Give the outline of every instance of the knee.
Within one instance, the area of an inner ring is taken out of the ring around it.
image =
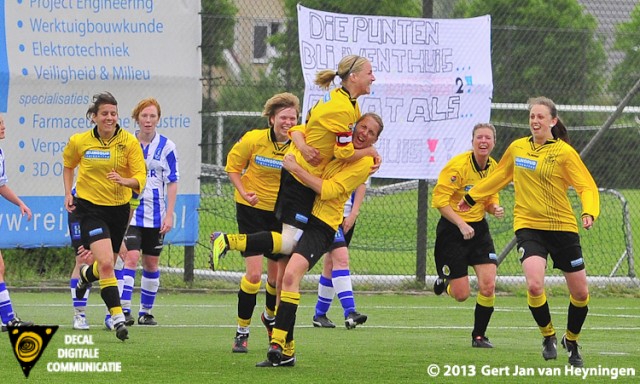
[[[261,273],[259,272],[251,271],[247,271],[247,272],[245,275],[246,280],[252,284],[256,284],[261,281]]]
[[[589,300],[589,292],[586,286],[584,289],[581,289],[571,293],[572,298],[577,301],[584,302]]]
[[[527,287],[529,295],[532,296],[536,297],[542,295],[545,291],[543,282],[537,281],[528,281],[527,283]]]
[[[484,282],[480,284],[479,285],[479,291],[482,295],[486,297],[490,297],[494,295],[495,291],[495,284],[494,280],[489,282]]]

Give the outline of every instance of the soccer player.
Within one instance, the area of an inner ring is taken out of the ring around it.
[[[86,308],[90,292],[90,288],[86,289],[84,296],[78,297],[76,293],[76,288],[80,280],[80,268],[84,265],[91,265],[93,262],[93,258],[89,250],[84,249],[82,243],[79,219],[75,211],[68,212],[68,224],[69,234],[71,241],[71,245],[75,252],[75,262],[70,279],[70,287],[71,295],[74,311],[74,316],[72,326],[74,330],[89,330],[90,326],[86,318]]]
[[[114,272],[114,266],[128,223],[133,192],[139,193],[143,190],[146,179],[146,166],[140,145],[134,136],[121,128],[117,123],[118,117],[117,101],[110,92],[102,92],[94,96],[85,116],[96,124],[92,129],[71,136],[63,152],[64,205],[68,212],[76,211],[80,221],[81,238],[84,246],[90,250],[95,260],[91,266],[83,266],[80,271],[80,281],[76,289],[76,297],[83,297],[89,283],[99,280],[101,295],[111,315],[117,338],[123,341],[129,338]],[[77,167],[76,196],[72,195],[72,188],[74,184],[74,171]]]
[[[293,127],[288,133],[293,142],[290,149],[296,160],[305,170],[317,176],[321,175],[328,162],[334,158],[356,161],[366,156],[374,156],[378,168],[380,161],[376,150],[372,147],[355,150],[352,141],[353,128],[361,115],[357,97],[371,93],[371,85],[375,79],[370,61],[364,57],[356,55],[347,55],[340,60],[337,71],[328,69],[319,71],[316,75],[315,83],[322,89],[329,89],[336,76],[341,79],[341,86],[326,93],[309,111],[305,125]],[[308,219],[316,193],[283,168],[275,209],[276,217],[282,224],[281,236],[277,237],[279,252],[286,255],[290,254],[301,235]],[[214,232],[212,236],[213,247],[211,261],[215,270],[220,256],[228,249],[243,251],[247,250],[245,238]],[[255,250],[269,251],[275,247],[267,238],[261,247],[249,246]],[[297,147],[302,141],[307,143],[303,149]]]
[[[599,193],[595,182],[576,150],[570,145],[566,127],[559,117],[555,103],[546,97],[529,98],[529,122],[531,136],[518,139],[510,144],[494,172],[470,189],[459,203],[460,210],[465,211],[473,207],[478,200],[497,192],[513,180],[515,193],[514,226],[520,258],[527,285],[527,299],[530,310],[544,338],[542,354],[545,360],[557,358],[557,339],[544,288],[544,280],[548,255],[553,260],[553,267],[562,270],[570,294],[566,330],[561,342],[569,355],[568,362],[573,366],[582,367],[583,363],[577,341],[588,312],[589,292],[577,223],[567,193],[569,186],[573,186],[580,198],[582,207],[581,222],[583,228],[591,229],[600,212]]]
[[[315,308],[315,313],[312,321],[313,327],[335,328],[335,324],[326,316],[335,295],[337,295],[343,309],[346,329],[352,329],[368,320],[368,316],[357,312],[353,291],[349,267],[349,253],[348,249],[354,230],[360,207],[366,192],[366,182],[356,188],[344,205],[344,218],[336,234],[335,239],[323,261],[323,270],[318,285],[318,297]]]
[[[495,145],[496,137],[495,127],[488,123],[481,123],[474,126],[472,133],[472,150],[458,155],[449,160],[440,173],[433,192],[432,205],[442,214],[437,226],[434,254],[436,267],[439,276],[434,286],[434,292],[439,295],[446,289],[448,294],[460,302],[466,301],[470,294],[468,271],[469,266],[473,266],[478,282],[478,289],[474,314],[474,326],[471,336],[471,346],[478,348],[492,348],[493,346],[485,334],[492,314],[494,310],[497,258],[494,245],[485,216],[485,211],[499,218],[503,218],[504,210],[499,204],[498,194],[494,193],[477,202],[473,209],[466,212],[459,211],[457,204],[468,189],[490,174],[496,167],[496,162],[490,155]]]
[[[251,130],[242,136],[229,152],[225,169],[235,189],[236,215],[239,233],[251,233],[263,231],[280,231],[282,226],[275,216],[274,211],[275,203],[280,183],[282,160],[290,145],[290,140],[287,134],[290,128],[298,123],[300,108],[298,97],[290,93],[279,93],[268,99],[264,106],[263,115],[268,121],[268,128]],[[245,261],[246,272],[241,280],[238,294],[237,317],[237,328],[232,349],[234,353],[247,353],[251,322],[261,284],[263,257],[267,258],[267,277],[265,297],[265,308],[260,318],[266,326],[274,321],[276,308],[276,283],[278,268],[278,261],[283,255],[259,251],[246,251],[241,253]]]
[[[299,285],[306,272],[311,269],[328,249],[334,240],[336,231],[343,220],[344,203],[351,193],[369,177],[374,161],[372,157],[365,157],[353,162],[335,159],[327,165],[321,177],[313,175],[296,162],[294,155],[286,155],[282,166],[317,193],[306,228],[284,270],[280,300],[267,357],[268,362],[275,366],[281,365],[283,361],[288,361],[295,358],[293,354],[285,353],[285,348],[295,351],[295,343],[292,336],[297,309],[300,301]],[[383,128],[383,122],[379,116],[371,112],[362,116],[355,128],[353,144],[356,149],[371,147],[377,140]],[[264,361],[257,366],[267,366]]]
[[[163,248],[164,237],[174,226],[174,211],[177,195],[179,175],[178,156],[175,143],[165,136],[157,132],[157,125],[161,116],[161,106],[155,98],[146,98],[139,101],[132,112],[132,118],[140,128],[134,134],[140,145],[146,163],[147,175],[145,187],[139,198],[139,204],[134,210],[124,239],[126,248],[122,273],[123,285],[121,300],[127,326],[131,326],[136,322],[131,312],[132,296],[138,261],[142,252],[142,268],[140,308],[136,317],[139,325],[156,326],[157,322],[151,312],[153,308],[160,283],[159,258]]]
[[[9,326],[14,327],[19,327],[32,326],[33,322],[20,320],[16,315],[13,309],[11,300],[6,285],[4,278],[5,268],[4,259],[0,251],[0,318],[2,323],[1,328],[3,332],[7,331]],[[0,195],[8,201],[16,205],[20,210],[22,216],[26,215],[29,221],[32,217],[32,213],[30,209],[13,191],[7,184],[8,180],[5,170],[4,153],[0,147]],[[3,115],[0,113],[0,140],[4,139],[6,128]]]

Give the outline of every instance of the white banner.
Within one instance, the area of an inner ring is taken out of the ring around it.
[[[0,142],[6,157],[6,171],[10,186],[34,212],[31,222],[20,216],[16,206],[0,198],[0,247],[16,247],[64,246],[70,244],[67,227],[66,212],[63,208],[62,151],[71,135],[91,128],[92,124],[85,116],[93,95],[102,91],[110,91],[117,98],[121,126],[131,132],[137,129],[131,117],[132,108],[141,98],[154,97],[160,102],[162,115],[157,130],[176,142],[180,164],[180,177],[175,226],[166,238],[165,243],[194,245],[198,236],[199,183],[201,124],[201,62],[198,47],[201,41],[200,0],[169,1],[145,0],[136,1],[0,0],[0,113],[5,114],[6,138]]]
[[[359,99],[362,112],[376,112],[384,119],[385,128],[376,146],[383,159],[382,168],[373,176],[381,178],[437,179],[440,170],[452,156],[471,148],[471,134],[473,126],[480,122],[489,122],[493,87],[490,52],[490,15],[468,19],[431,19],[348,15],[313,10],[298,5],[298,20],[301,63],[305,81],[305,91],[302,116],[325,92],[313,84],[316,72],[325,69],[336,70],[340,59],[349,54],[364,56],[371,61],[376,80],[373,85],[371,94]]]

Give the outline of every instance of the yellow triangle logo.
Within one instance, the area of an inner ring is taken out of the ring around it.
[[[32,325],[34,326],[7,327],[12,348],[15,356],[22,368],[24,375],[28,378],[30,372],[41,356],[49,342],[60,326],[46,326]]]

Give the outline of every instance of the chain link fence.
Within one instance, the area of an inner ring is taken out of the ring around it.
[[[301,1],[304,6],[324,11],[354,14],[413,17],[456,18],[490,14],[492,19],[492,58],[494,89],[491,119],[497,130],[497,145],[492,156],[498,159],[512,140],[529,134],[526,100],[531,96],[545,95],[556,101],[575,148],[580,152],[601,190],[601,217],[591,231],[580,230],[588,275],[604,284],[636,282],[638,268],[633,261],[640,240],[640,178],[633,165],[640,163],[640,99],[637,95],[640,80],[640,7],[634,0],[560,0],[543,2],[494,0],[452,1]],[[264,102],[275,93],[288,91],[301,96],[305,85],[300,74],[295,1],[203,0],[203,120],[200,225],[200,240],[195,249],[195,275],[236,282],[244,270],[244,261],[238,252],[230,252],[222,262],[222,271],[207,272],[208,236],[213,230],[237,232],[232,187],[224,171],[227,153],[240,136],[250,129],[267,127],[267,121],[259,116]],[[360,213],[350,251],[352,276],[358,288],[383,289],[431,282],[435,277],[433,250],[438,211],[429,207],[433,181],[373,179]],[[513,242],[512,217],[513,191],[507,187],[500,195],[508,214],[503,220],[489,219],[497,250],[500,254],[499,284],[523,283],[523,279]],[[183,267],[180,253],[168,248],[169,267]],[[309,273],[312,282],[321,271],[319,264]],[[572,191],[572,201],[577,213],[580,208],[579,200]],[[549,271],[550,279],[561,278],[561,273]]]

